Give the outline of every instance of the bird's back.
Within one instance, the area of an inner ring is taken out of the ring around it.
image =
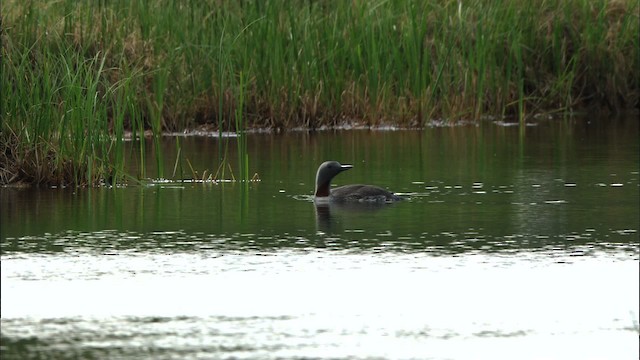
[[[335,201],[346,201],[353,202],[351,201],[366,202],[391,202],[401,200],[402,198],[380,187],[371,185],[354,184],[352,185],[347,185],[335,188],[331,190],[331,198]]]

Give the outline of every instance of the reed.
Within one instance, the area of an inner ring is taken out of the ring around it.
[[[151,129],[158,177],[164,176],[159,138],[164,130],[180,130],[204,123],[215,123],[220,131],[241,131],[248,127],[316,127],[350,121],[370,124],[421,125],[433,119],[478,119],[485,115],[514,117],[523,122],[536,113],[577,111],[595,108],[619,111],[640,106],[639,4],[633,0],[557,0],[518,2],[504,0],[438,1],[399,0],[377,1],[199,1],[151,0],[95,2],[91,1],[29,1],[8,0],[2,1],[2,132],[0,138],[3,183],[21,180],[32,183],[94,185],[112,176],[121,181],[134,154],[124,154],[121,138],[130,130],[136,143],[139,177],[146,178],[144,132]],[[226,160],[226,148],[220,148],[220,161]]]
[[[237,147],[238,159],[239,175],[240,181],[247,183],[249,182],[249,158],[247,150],[247,139],[245,131],[243,114],[244,110],[244,82],[243,73],[240,72],[239,80],[238,95],[235,118],[235,124],[237,135]]]

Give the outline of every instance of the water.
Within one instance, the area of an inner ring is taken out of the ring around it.
[[[262,179],[251,184],[162,182],[149,185],[87,190],[58,189],[26,190],[2,189],[1,358],[299,359],[303,358],[350,359],[637,359],[639,331],[639,148],[637,120],[584,120],[542,121],[522,132],[517,127],[484,123],[479,126],[443,127],[417,131],[352,131],[249,136],[250,169]],[[327,158],[354,164],[355,168],[336,177],[336,185],[363,182],[374,183],[408,195],[409,200],[386,207],[315,207],[310,200],[316,167]],[[197,172],[216,172],[218,138],[181,138],[182,149]],[[165,169],[174,169],[175,137],[165,140]],[[148,175],[154,174],[153,161],[148,161]]]

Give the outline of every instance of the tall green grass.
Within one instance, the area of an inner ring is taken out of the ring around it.
[[[110,1],[30,1],[4,0],[2,5],[2,132],[0,139],[2,166],[0,183],[22,180],[34,183],[92,185],[112,176],[121,181],[132,155],[123,153],[122,137],[128,132],[142,145],[144,132],[150,130],[153,140],[159,178],[164,176],[159,139],[164,130],[174,131],[212,123],[221,131],[238,131],[241,147],[244,127],[317,127],[351,121],[367,124],[422,125],[434,119],[479,119],[482,115],[511,116],[522,121],[535,113],[600,108],[615,111],[638,107],[640,95],[639,5],[636,0],[456,1],[389,0],[373,1],[249,1],[114,0]],[[136,146],[140,164],[146,160],[145,146]],[[239,168],[246,169],[246,159],[239,159]],[[143,165],[137,177],[147,177]]]

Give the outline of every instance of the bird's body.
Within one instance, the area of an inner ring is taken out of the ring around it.
[[[398,196],[378,186],[358,184],[341,186],[333,189],[330,188],[331,181],[335,176],[344,171],[351,169],[353,165],[343,165],[336,161],[327,161],[320,165],[316,177],[316,186],[314,200],[317,202],[356,202],[379,203],[385,203],[397,201],[403,199]]]

